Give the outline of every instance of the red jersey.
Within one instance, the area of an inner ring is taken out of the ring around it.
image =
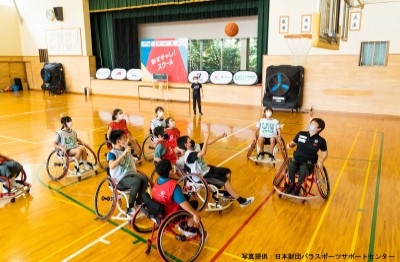
[[[177,185],[177,181],[171,179],[161,185],[158,184],[158,180],[155,184],[152,190],[152,199],[163,205],[165,212],[165,217],[174,212],[180,210],[180,205],[177,203],[173,201],[173,193]]]
[[[110,126],[112,131],[115,130],[122,130],[125,134],[129,134],[130,133],[127,127],[127,124],[125,119],[121,119],[123,120],[120,120],[120,122],[116,122],[112,121],[109,125]]]
[[[158,143],[162,145],[165,149],[166,150],[165,154],[160,157],[163,159],[168,159],[170,160],[172,164],[175,164],[177,159],[176,153],[175,153],[174,149],[169,142],[170,141],[158,141]]]
[[[173,148],[177,147],[177,140],[180,136],[180,132],[179,129],[175,128],[171,129],[165,129],[166,133],[169,135],[169,139],[167,140],[170,144]]]

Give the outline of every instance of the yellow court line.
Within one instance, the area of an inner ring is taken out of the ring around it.
[[[39,261],[42,262],[52,257],[56,254],[59,253],[64,250],[78,242],[86,237],[99,230],[107,225],[108,225],[108,223],[104,223],[104,224],[96,228],[82,236],[78,238],[66,245],[61,248],[62,249],[57,250],[44,258],[41,260]]]
[[[223,252],[222,254],[228,256],[242,261],[243,259],[243,258],[232,254],[227,252]],[[218,249],[207,246],[205,246],[203,247],[209,250],[214,251],[216,253],[220,250]]]
[[[360,134],[361,128],[359,128],[356,136],[346,158],[338,177],[334,187],[330,196],[326,204],[322,214],[318,222],[316,229],[315,229],[311,239],[307,248],[305,252],[306,254],[310,253],[310,251],[313,245],[320,228],[325,217],[328,209],[335,193],[337,189],[342,176],[344,172],[345,168],[355,146],[357,141]],[[302,262],[304,262],[308,259],[305,256],[302,260]]]
[[[360,210],[364,207],[364,203],[367,190],[367,186],[369,178],[369,176],[371,168],[371,161],[373,157],[374,148],[376,139],[377,132],[376,128],[375,131],[371,149],[369,159],[366,175],[363,187],[363,190],[360,202],[359,207]],[[357,215],[356,225],[355,228],[354,232],[353,237],[350,254],[354,253],[358,236],[358,232],[359,230],[362,213],[363,212],[359,211]],[[354,259],[350,259],[347,261],[352,262],[353,260]]]

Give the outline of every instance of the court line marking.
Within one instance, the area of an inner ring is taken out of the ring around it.
[[[56,254],[57,254],[66,249],[74,244],[78,242],[84,238],[99,230],[109,224],[104,223],[104,224],[94,229],[83,235],[78,238],[77,238],[73,241],[67,244],[61,248],[50,254],[44,258],[39,261],[42,262],[52,257]]]
[[[78,255],[85,251],[97,243],[100,242],[107,244],[111,243],[110,242],[110,241],[105,240],[105,238],[117,231],[128,224],[130,223],[127,221],[124,223],[123,223],[117,227],[108,232],[95,240],[77,251],[61,261],[64,262],[68,261],[72,259]]]
[[[343,175],[346,165],[347,167],[348,160],[353,151],[361,131],[361,128],[359,128],[355,138],[354,139],[346,158],[345,162],[343,164],[340,172],[334,187],[330,196],[325,206],[321,216],[318,222],[310,241],[305,252],[303,253],[307,254],[311,252],[310,251],[313,245],[320,228],[329,208],[332,201],[334,195],[339,185],[340,180]],[[308,259],[305,256],[302,260],[302,262],[304,262]]]
[[[371,161],[373,157],[374,150],[377,133],[377,129],[375,129],[375,131],[373,139],[369,157],[369,161],[368,164],[365,178],[363,188],[361,199],[360,198],[359,210],[363,210],[364,206],[365,198],[367,190],[367,186],[371,169]],[[358,210],[357,215],[356,224],[353,235],[352,243],[351,245],[350,254],[354,253],[357,241],[361,218],[363,212],[359,211]],[[353,260],[354,259],[350,259],[347,261],[352,262]]]
[[[11,137],[0,135],[1,138],[4,138],[14,140],[19,142],[23,142],[33,144],[37,144],[36,142],[32,142],[27,140],[19,139]]]
[[[376,223],[378,211],[379,196],[380,186],[380,182],[382,167],[382,159],[383,147],[384,139],[384,135],[382,132],[381,139],[380,152],[378,168],[376,185],[375,194],[372,223],[371,228],[370,238],[370,242],[368,254],[374,254],[375,235],[376,231]],[[372,262],[374,260],[369,256],[368,258],[368,262]]]

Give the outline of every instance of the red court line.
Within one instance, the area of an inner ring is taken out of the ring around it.
[[[272,196],[276,191],[274,189],[263,201],[257,208],[242,224],[238,229],[232,236],[224,245],[216,254],[210,261],[216,261],[216,260],[227,248],[240,233],[245,227],[253,218],[265,204]]]

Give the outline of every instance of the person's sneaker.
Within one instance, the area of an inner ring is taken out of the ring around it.
[[[300,191],[301,187],[300,185],[296,185],[296,186],[293,191],[293,195],[295,196],[299,196]]]
[[[92,165],[88,163],[84,163],[84,167],[85,171],[90,171],[88,170],[92,169]]]
[[[264,157],[263,153],[259,153],[257,157],[257,160],[263,160]]]
[[[239,207],[244,207],[249,205],[253,203],[254,201],[254,197],[250,197],[245,199],[247,200],[239,205],[241,206]]]
[[[16,182],[15,177],[14,177],[10,179],[10,184],[11,188],[21,189],[25,187],[21,184]]]
[[[183,227],[179,226],[178,229],[184,236],[192,238],[196,236],[198,233],[198,228],[196,227],[188,227],[190,226]]]
[[[132,216],[133,216],[136,211],[137,210],[133,207],[129,208],[127,210],[127,215]]]
[[[75,167],[74,165],[76,175],[80,175],[85,172],[84,171],[84,170],[79,167],[75,165]]]
[[[287,194],[291,194],[293,191],[295,187],[295,183],[288,183],[290,184],[285,184],[285,188],[284,193]]]
[[[275,160],[276,159],[272,156],[273,157],[269,157],[268,161],[270,162],[274,162]]]

